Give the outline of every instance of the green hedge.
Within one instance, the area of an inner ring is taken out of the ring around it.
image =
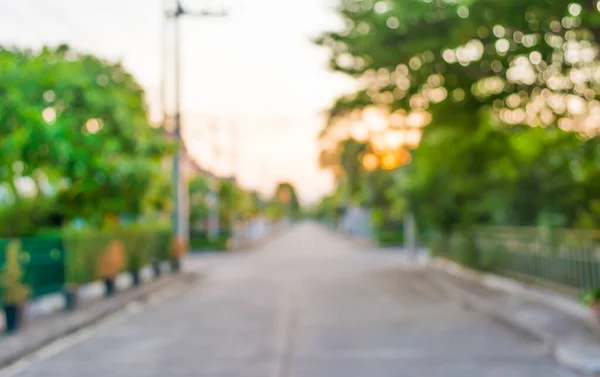
[[[76,284],[83,284],[98,278],[96,271],[99,256],[112,241],[120,241],[124,245],[127,263],[126,270],[134,271],[155,261],[167,260],[171,258],[171,233],[169,229],[137,226],[128,226],[105,230],[66,230],[63,236],[66,250],[66,282]]]
[[[228,242],[230,238],[229,232],[220,232],[215,240],[210,240],[206,233],[198,233],[190,235],[190,245],[191,251],[219,251],[226,250]]]
[[[402,230],[392,231],[387,231],[381,230],[376,233],[376,237],[377,243],[381,246],[396,246],[403,245],[404,241],[404,236]]]

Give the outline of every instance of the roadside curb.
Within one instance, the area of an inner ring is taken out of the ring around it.
[[[528,336],[543,344],[544,348],[550,353],[554,347],[556,340],[550,335],[525,326],[520,323],[501,309],[500,310],[494,305],[459,287],[444,279],[435,278],[436,283],[445,293],[455,301],[471,309],[475,310],[500,323],[515,328],[524,333]]]
[[[13,335],[0,337],[0,368],[4,368],[62,338],[77,332],[127,308],[130,304],[146,300],[156,293],[179,284],[190,284],[199,279],[201,275],[194,272],[184,272],[177,274],[164,276],[159,279],[146,283],[138,288],[125,291],[114,297],[97,301],[72,313],[61,313],[42,318],[25,327],[21,332]]]
[[[512,312],[509,305],[498,306],[498,302],[490,302],[454,284],[447,279],[436,277],[436,282],[447,295],[458,302],[481,313],[497,322],[517,330],[542,344],[547,354],[551,356],[560,364],[585,375],[600,376],[600,347],[588,340],[577,338],[567,340],[558,338],[555,334],[532,327]],[[430,266],[444,273],[471,283],[480,285],[491,290],[498,291],[516,299],[520,298],[537,302],[580,321],[584,329],[588,324],[582,316],[581,311],[576,309],[576,304],[567,302],[561,298],[557,300],[548,297],[548,292],[539,292],[519,282],[495,275],[482,273],[469,269],[447,260],[438,259],[430,261]]]

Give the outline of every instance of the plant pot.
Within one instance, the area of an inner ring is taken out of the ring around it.
[[[132,282],[132,286],[135,287],[139,286],[141,283],[140,274],[139,270],[134,270],[136,271],[131,271]]]
[[[114,295],[116,292],[116,283],[114,278],[107,278],[104,280],[105,288],[105,293],[106,297],[110,297]]]
[[[181,264],[179,259],[175,259],[171,260],[171,270],[176,273],[180,271],[181,269]]]
[[[69,287],[64,290],[65,303],[65,311],[70,312],[75,311],[78,305],[78,288],[76,287]]]
[[[14,333],[19,330],[22,326],[24,314],[24,305],[20,304],[4,304],[3,307],[5,315],[5,332],[9,334]]]
[[[155,261],[152,263],[152,267],[154,274],[155,277],[159,277],[160,276],[162,271],[161,270],[160,262],[159,261]]]

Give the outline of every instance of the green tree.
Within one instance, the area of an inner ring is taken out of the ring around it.
[[[19,50],[0,50],[0,94],[4,100],[0,105],[0,166],[0,180],[5,181],[4,190],[17,208],[25,199],[23,192],[16,187],[16,182],[27,180],[35,184],[36,192],[28,196],[52,198],[54,211],[66,219],[81,218],[100,226],[110,214],[127,214],[138,215],[148,208],[148,194],[152,191],[155,180],[162,175],[161,162],[169,149],[159,129],[152,127],[148,118],[143,90],[133,77],[119,64],[108,63],[90,55],[79,54],[64,45],[54,49],[45,48],[38,52]]]
[[[513,0],[501,2],[486,0],[455,1],[433,0],[354,1],[344,0],[338,10],[346,25],[342,30],[323,33],[315,42],[331,51],[330,68],[356,78],[361,86],[356,93],[339,98],[329,110],[329,121],[321,136],[326,141],[322,161],[339,176],[344,164],[336,160],[336,146],[348,133],[348,126],[364,107],[374,105],[390,110],[425,110],[431,114],[432,122],[425,131],[419,149],[414,153],[412,163],[385,183],[389,189],[376,193],[378,198],[388,197],[394,209],[401,210],[409,203],[415,208],[419,221],[446,231],[476,223],[492,223],[532,225],[548,214],[561,216],[565,225],[595,222],[594,181],[600,172],[598,139],[590,139],[598,133],[600,76],[592,74],[600,68],[597,58],[600,19],[595,2]]]
[[[294,187],[291,183],[287,182],[280,182],[276,188],[274,200],[281,209],[282,213],[286,216],[292,218],[296,218],[300,213],[300,205],[298,197],[296,191]]]

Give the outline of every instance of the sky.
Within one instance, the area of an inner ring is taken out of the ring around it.
[[[318,168],[318,151],[317,136],[324,123],[322,112],[340,94],[351,91],[355,84],[348,78],[328,71],[328,52],[312,44],[311,39],[322,31],[340,28],[341,22],[332,10],[334,4],[326,0],[181,0],[185,7],[191,10],[227,10],[228,17],[185,17],[181,23],[181,88],[183,119],[183,136],[191,155],[201,165],[223,175],[231,175],[234,170],[243,186],[270,194],[280,180],[292,181],[304,202],[314,202],[333,188],[332,176]],[[158,120],[161,113],[160,90],[161,86],[163,9],[172,8],[173,0],[0,0],[0,44],[34,48],[65,43],[83,52],[92,53],[112,61],[120,61],[135,75],[146,90],[153,119]],[[169,111],[173,110],[173,59],[167,59],[168,84],[167,93]],[[167,57],[173,57],[172,28],[167,28]]]

